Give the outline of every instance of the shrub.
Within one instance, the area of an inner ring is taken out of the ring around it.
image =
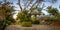
[[[14,20],[11,16],[10,18],[7,19],[5,23],[8,25],[12,24]]]
[[[25,27],[31,27],[32,25],[32,23],[30,22],[22,22],[22,26]]]
[[[27,10],[25,10],[23,11],[18,13],[17,18],[20,19],[20,22],[26,21],[28,21],[26,22],[31,21],[31,17],[30,12],[29,14]]]
[[[9,17],[9,18],[5,20],[5,19],[2,21],[0,21],[0,28],[5,29],[5,27],[12,24],[14,19],[11,17]]]
[[[39,24],[41,22],[38,20],[36,20],[31,23],[35,24]]]

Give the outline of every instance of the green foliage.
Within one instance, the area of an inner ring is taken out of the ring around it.
[[[47,12],[51,14],[49,15],[54,15],[58,13],[58,9],[56,8],[51,7],[53,6],[48,6],[47,9],[48,9]]]
[[[11,25],[14,21],[14,20],[11,16],[10,18],[6,20],[6,24],[9,25]]]
[[[30,17],[31,17],[27,10],[25,10],[23,11],[19,13],[18,12],[17,18],[20,19],[21,22],[25,21],[29,22],[27,21],[31,21]]]
[[[13,21],[12,15],[13,16],[13,12],[14,12],[14,10],[12,6],[9,5],[8,2],[7,3],[2,4],[1,8],[0,8],[0,12],[3,18],[3,24],[7,25],[6,24],[10,24]],[[6,24],[5,23],[6,23]]]
[[[60,18],[58,17],[57,17],[53,16],[55,17],[51,17],[45,21],[50,24],[51,24],[55,22],[60,22]]]
[[[1,21],[0,25],[1,25],[3,29],[8,25],[12,25],[10,24],[13,23],[13,18],[12,18],[14,10],[14,8],[7,2],[0,5],[3,5],[1,6],[0,7],[0,16],[2,16],[3,21]]]
[[[31,17],[30,12],[29,14],[27,10],[22,10],[24,11],[19,12],[17,16],[18,19],[20,19],[20,21],[22,24],[22,26],[27,27],[28,27],[32,26],[31,21]]]
[[[54,22],[60,22],[60,18],[56,17],[54,18]]]
[[[10,18],[7,20],[0,21],[0,28],[4,29],[5,27],[12,24],[14,20],[12,19],[14,18]]]
[[[57,8],[51,7],[53,6],[48,6],[47,8],[47,12],[51,15],[53,15],[48,19],[50,20],[46,20],[51,23],[57,22],[60,22],[60,14]]]
[[[39,24],[41,22],[38,20],[36,20],[31,23],[35,24]]]
[[[22,22],[22,26],[25,27],[31,27],[32,25],[32,23],[30,22]]]

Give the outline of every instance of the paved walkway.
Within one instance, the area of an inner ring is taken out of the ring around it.
[[[32,25],[32,27],[22,27],[19,25],[9,25],[11,26],[6,26],[8,27],[4,30],[60,30],[60,27],[54,27],[46,25]]]

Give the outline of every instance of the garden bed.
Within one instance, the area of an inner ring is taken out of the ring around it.
[[[51,25],[54,26],[60,26],[60,22],[55,22]]]

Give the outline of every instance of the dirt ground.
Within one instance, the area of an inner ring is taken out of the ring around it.
[[[7,30],[60,30],[60,27],[56,27],[47,25],[32,25],[32,27],[22,27],[19,25],[12,25],[8,26],[4,29]]]

